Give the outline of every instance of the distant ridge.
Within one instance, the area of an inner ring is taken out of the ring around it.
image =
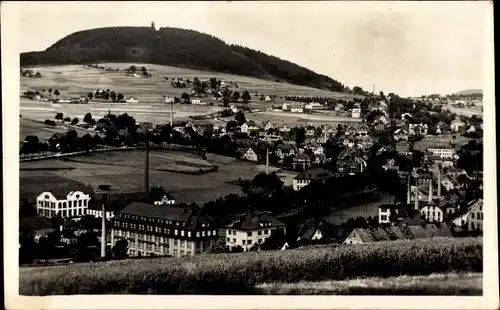
[[[464,90],[454,93],[454,95],[464,95],[479,94],[483,94],[483,90],[481,89],[471,89],[469,90]]]
[[[234,45],[229,45],[216,37],[191,30],[175,28],[161,28],[157,31],[152,27],[109,27],[81,31],[73,33],[58,41],[44,51],[23,53],[20,55],[21,66],[79,64],[105,62],[125,62],[148,63],[181,67],[202,70],[206,70],[275,80],[322,89],[341,92],[345,90],[343,84],[327,76],[319,74],[291,62],[245,47]]]

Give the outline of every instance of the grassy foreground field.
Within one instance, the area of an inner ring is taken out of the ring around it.
[[[334,281],[305,282],[291,283],[270,283],[260,284],[255,287],[258,294],[269,295],[468,295],[477,296],[482,295],[482,273],[445,273],[443,274],[434,274],[423,276],[410,276],[406,275],[397,277],[380,278],[376,277],[350,280]]]
[[[32,267],[20,268],[20,279],[19,286],[21,295],[55,295],[120,293],[127,294],[256,294],[259,284],[274,282],[295,283],[306,281],[322,281],[372,277],[390,277],[406,275],[429,275],[433,273],[466,272],[483,272],[482,262],[483,256],[482,238],[450,239],[438,238],[431,240],[422,240],[384,242],[361,245],[349,245],[316,247],[306,250],[296,250],[203,255],[189,258],[160,258],[144,260],[126,260],[53,267]]]

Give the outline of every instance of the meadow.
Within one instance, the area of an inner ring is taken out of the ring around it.
[[[242,194],[240,187],[229,182],[237,181],[239,177],[251,178],[261,172],[265,171],[265,166],[213,154],[207,154],[207,160],[203,160],[198,154],[180,151],[168,151],[156,150],[150,152],[150,169],[149,178],[151,186],[162,186],[179,202],[189,203],[193,202],[202,203],[222,197],[232,193]],[[39,193],[46,189],[61,187],[67,188],[69,180],[85,184],[95,189],[100,184],[108,184],[113,188],[123,192],[144,191],[144,151],[138,150],[129,150],[101,153],[92,153],[64,158],[20,163],[20,188],[21,196],[33,197],[33,193]],[[201,168],[205,169],[217,165],[219,170],[198,175],[187,174],[182,172],[195,172]],[[290,185],[295,174],[283,171],[277,174],[284,179],[285,184]],[[55,180],[46,184],[46,179]]]
[[[234,254],[208,254],[185,258],[155,258],[144,260],[127,260],[77,264],[49,267],[20,267],[19,291],[21,295],[59,295],[84,294],[257,294],[259,285],[267,283],[297,283],[308,281],[346,280],[373,277],[383,278],[405,276],[428,275],[436,273],[472,272],[481,274],[483,254],[482,238],[436,238],[432,240],[428,239],[382,242],[359,245],[346,245],[317,247],[306,250],[298,250],[250,252]]]
[[[190,79],[197,77],[201,80],[206,80],[215,77],[225,82],[237,82],[240,92],[248,90],[253,98],[249,105],[253,109],[264,109],[265,105],[259,101],[260,95],[275,95],[279,98],[286,95],[295,96],[315,96],[350,99],[352,95],[334,92],[286,83],[281,83],[263,79],[164,66],[145,64],[133,64],[139,67],[145,65],[154,76],[150,78],[125,76],[125,71],[103,71],[93,68],[87,68],[80,65],[38,67],[37,71],[41,72],[42,78],[33,79],[21,76],[21,92],[29,90],[58,89],[62,97],[70,97],[84,95],[97,89],[110,89],[127,97],[132,96],[138,99],[139,103],[100,103],[78,104],[56,104],[45,102],[35,102],[21,97],[21,114],[25,117],[39,120],[52,119],[57,111],[69,116],[81,118],[89,112],[96,117],[103,117],[109,110],[113,113],[128,113],[132,115],[139,121],[146,121],[155,124],[168,123],[170,116],[170,108],[162,102],[162,95],[165,94],[171,97],[176,96],[180,97],[183,92],[190,92],[190,88],[175,88],[163,77]],[[218,111],[222,107],[210,106],[174,105],[174,118],[185,118],[191,115],[207,114]],[[101,66],[123,69],[130,67],[131,63],[106,63]],[[277,105],[281,102],[278,98]]]

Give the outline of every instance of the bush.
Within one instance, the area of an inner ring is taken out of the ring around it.
[[[55,121],[51,120],[45,120],[44,124],[45,123],[47,125],[56,126],[56,125]]]
[[[436,238],[429,239],[383,242],[359,245],[322,246],[294,250],[202,255],[194,257],[178,259],[159,259],[114,261],[103,263],[71,265],[48,269],[44,267],[24,269],[20,268],[20,295],[55,295],[76,294],[139,293],[162,294],[196,293],[207,294],[237,294],[248,293],[257,283],[335,280],[377,276],[382,277],[425,274],[461,271],[466,272],[482,272],[482,238]]]

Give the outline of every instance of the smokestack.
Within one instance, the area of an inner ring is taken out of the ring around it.
[[[411,202],[411,173],[409,173],[407,183],[407,204],[409,205]]]
[[[173,100],[171,100],[170,103],[170,125],[172,128],[173,124]]]
[[[145,156],[145,192],[148,193],[149,191],[149,142],[148,131],[146,131],[146,137]]]
[[[267,145],[266,150],[266,174],[269,174],[269,150]]]
[[[440,199],[441,195],[441,177],[440,168],[438,165],[437,170],[438,176],[437,193],[438,199]]]
[[[415,188],[415,210],[419,210],[419,188],[417,185]]]
[[[107,247],[106,240],[106,210],[105,206],[107,198],[107,195],[103,195],[102,208],[102,214],[101,241],[101,257],[104,258],[106,257],[106,245]]]

